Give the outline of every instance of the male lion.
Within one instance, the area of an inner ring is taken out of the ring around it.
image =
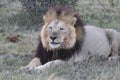
[[[40,34],[40,40],[37,48],[36,51],[34,59],[23,69],[31,69],[33,68],[41,70],[44,69],[52,64],[52,65],[56,65],[64,62],[65,61],[71,61],[76,62],[85,60],[89,56],[95,54],[103,55],[104,56],[108,58],[108,57],[117,56],[117,58],[120,52],[120,38],[119,34],[116,30],[110,29],[102,29],[97,27],[91,26],[85,26],[82,21],[78,13],[73,10],[73,9],[63,6],[54,6],[47,11],[43,18],[44,18],[44,24],[42,27]]]

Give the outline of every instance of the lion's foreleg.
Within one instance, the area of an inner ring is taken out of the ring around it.
[[[65,61],[59,60],[56,60],[48,62],[46,64],[42,65],[39,66],[34,69],[38,72],[42,70],[46,70],[45,69],[50,67],[51,66],[57,66],[65,63],[63,62]]]
[[[36,57],[37,58],[33,58],[32,60],[27,66],[31,67],[35,67],[41,65],[40,60],[40,59]]]
[[[26,66],[21,68],[22,69],[29,69],[30,70],[36,67],[41,65],[40,60],[40,59],[36,57],[34,58],[33,58],[31,62]]]

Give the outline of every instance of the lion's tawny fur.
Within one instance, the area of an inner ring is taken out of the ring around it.
[[[43,43],[44,48],[50,49],[49,45],[47,44],[49,44],[46,40],[48,36],[46,30],[47,27],[51,21],[57,20],[61,20],[65,22],[66,26],[64,24],[64,27],[68,27],[68,30],[70,33],[68,37],[69,38],[66,43],[64,48],[69,49],[73,47],[76,41],[77,40],[81,42],[81,45],[84,38],[85,32],[83,27],[84,25],[78,14],[79,13],[77,13],[72,9],[70,9],[66,7],[60,6],[55,6],[57,7],[53,7],[48,10],[44,16],[44,22],[45,24],[43,26],[40,34],[42,43]]]
[[[44,20],[44,24],[40,33],[40,40],[38,46],[36,50],[35,57],[27,67],[27,68],[31,68],[32,64],[34,65],[32,66],[37,66],[39,62],[38,58],[39,60],[40,58],[40,63],[42,64],[35,69],[40,69],[40,70],[50,66],[50,65],[58,63],[58,64],[62,62],[63,63],[62,61],[68,61],[77,62],[82,61],[86,59],[88,59],[89,56],[96,54],[105,56],[107,58],[111,56],[119,56],[120,52],[120,33],[115,30],[111,29],[103,29],[98,27],[92,26],[85,26],[78,13],[72,9],[64,6],[55,6],[48,9],[43,18]],[[35,62],[36,60],[36,63],[32,63]]]

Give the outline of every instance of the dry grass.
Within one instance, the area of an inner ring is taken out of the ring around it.
[[[120,80],[120,60],[116,61],[109,61],[104,58],[105,57],[99,56],[92,56],[90,60],[82,62],[83,63],[66,63],[66,65],[60,65],[56,67],[52,66],[41,73],[35,73],[34,71],[28,72],[22,72],[18,70],[23,66],[27,65],[33,57],[38,41],[38,32],[31,31],[17,32],[20,28],[22,30],[25,28],[23,27],[18,28],[18,26],[6,25],[10,23],[6,23],[5,22],[6,26],[0,26],[0,71],[0,80]],[[103,6],[99,5],[97,1],[101,1],[104,5],[104,7],[109,8],[110,8],[110,4],[107,2],[112,0],[79,0],[78,4],[76,8],[78,8],[81,15],[83,19],[87,24],[94,25],[101,27],[114,28],[120,31],[120,14],[119,16],[120,10],[120,1],[118,0],[113,0],[114,2],[115,6],[110,10],[114,9],[113,13],[112,11],[109,12],[104,9]],[[2,8],[1,6],[0,11],[1,16],[0,14],[0,19],[1,19],[8,15],[15,11],[14,9],[19,10],[18,8],[12,5],[10,9],[9,7],[11,6],[9,5],[8,7]],[[20,38],[20,41],[16,43],[13,43],[6,41],[6,38],[11,31],[12,33],[22,35],[22,38]],[[2,0],[2,2],[5,1],[7,1],[6,0]]]
[[[37,32],[31,31],[33,32],[26,32],[22,33],[20,32],[15,34],[19,34],[23,36],[20,41],[16,43],[12,43],[5,40],[7,33],[0,33],[0,80],[118,80],[120,79],[119,74],[120,76],[120,61],[109,61],[104,58],[105,57],[95,56],[91,57],[91,59],[87,61],[80,63],[66,63],[66,65],[60,65],[56,67],[52,66],[41,73],[35,73],[34,71],[28,72],[20,72],[19,70],[21,66],[24,66],[29,63],[29,62],[33,57],[34,52],[38,42],[37,38],[38,32]]]

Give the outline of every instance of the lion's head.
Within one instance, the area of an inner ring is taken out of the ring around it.
[[[67,7],[60,6],[57,6],[50,8],[46,13],[43,18],[44,20],[44,24],[41,31],[40,35],[42,44],[43,44],[43,47],[49,50],[60,49],[68,49],[73,48],[76,42],[77,41],[78,41],[82,42],[83,40],[83,36],[85,32],[84,31],[83,24],[78,14],[73,10]]]

